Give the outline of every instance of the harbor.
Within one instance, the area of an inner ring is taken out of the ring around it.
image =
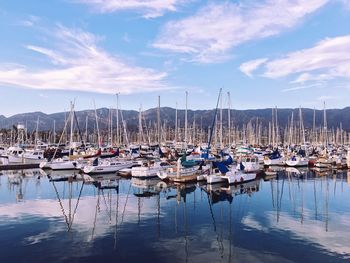
[[[350,263],[350,103],[350,0],[227,0],[223,1],[169,0],[5,0],[0,4],[0,263],[116,263],[203,263],[307,263]]]

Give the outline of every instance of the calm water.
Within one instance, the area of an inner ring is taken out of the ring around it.
[[[350,194],[349,177],[346,172],[316,174],[312,172],[295,170],[278,172],[278,176],[265,181],[261,179],[238,188],[218,185],[210,189],[202,185],[167,185],[157,180],[149,180],[145,181],[109,176],[109,180],[100,182],[100,186],[110,185],[111,189],[102,189],[95,183],[81,181],[79,175],[75,181],[50,181],[46,175],[37,170],[2,171],[0,177],[0,262],[185,262],[350,262]],[[63,178],[70,173],[51,174],[54,179]]]

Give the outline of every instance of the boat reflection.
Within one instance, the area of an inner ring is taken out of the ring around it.
[[[244,183],[237,185],[232,185],[224,184],[220,183],[211,185],[204,185],[200,187],[207,193],[211,200],[211,203],[214,204],[223,201],[228,201],[230,204],[233,200],[234,196],[247,194],[246,195],[250,196],[254,193],[259,191],[259,188],[260,180],[256,180],[245,183]]]
[[[98,245],[102,250],[97,256],[112,255],[119,260],[119,256],[132,250],[128,245],[136,241],[146,260],[153,258],[147,253],[147,249],[159,255],[158,261],[165,261],[171,255],[176,254],[171,262],[188,261],[243,261],[245,255],[255,252],[252,261],[261,258],[265,262],[272,260],[280,262],[284,259],[270,255],[277,255],[285,246],[308,250],[310,254],[307,259],[314,258],[321,259],[327,255],[327,260],[346,258],[350,253],[350,249],[345,246],[350,240],[343,232],[350,228],[349,213],[349,206],[346,201],[350,195],[350,172],[328,173],[320,177],[315,170],[295,169],[281,169],[276,171],[276,175],[265,180],[257,180],[238,185],[213,184],[215,185],[166,183],[158,179],[126,179],[115,174],[106,174],[102,176],[89,176],[67,172],[53,173],[48,177],[37,170],[15,171],[3,171],[0,180],[0,194],[3,198],[0,203],[1,221],[0,228],[9,221],[22,223],[31,228],[29,223],[19,218],[24,214],[38,222],[53,222],[47,230],[47,236],[61,238],[65,236],[72,237],[64,240],[64,246],[77,246],[72,239],[89,249],[83,251],[88,255],[94,255]],[[287,260],[293,262],[298,260],[294,255],[287,250]],[[44,238],[37,245],[42,248],[49,243]],[[271,241],[271,246],[263,244],[267,238]],[[128,254],[130,261],[136,261],[133,255]],[[66,180],[52,180],[61,176]],[[23,200],[27,202],[17,202]]]

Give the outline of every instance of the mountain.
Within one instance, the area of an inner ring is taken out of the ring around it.
[[[40,131],[53,130],[54,123],[55,121],[56,131],[62,130],[66,120],[69,116],[69,112],[63,112],[47,114],[39,112],[17,114],[7,118],[0,114],[0,128],[9,128],[23,122],[30,132],[36,130],[37,120],[39,119],[38,127]],[[257,118],[266,128],[272,117],[272,108],[266,109],[242,110],[231,110],[231,120],[234,126],[241,127],[251,121],[255,123]],[[350,131],[350,106],[342,109],[326,109],[327,121],[328,128],[339,127],[341,122],[344,130]],[[194,119],[197,125],[206,128],[212,125],[213,118],[215,110],[188,110],[188,120],[189,126],[193,125]],[[95,110],[84,110],[75,112],[79,128],[84,132],[87,120],[88,122],[88,128],[91,132],[96,126]],[[123,110],[119,116],[120,126],[123,118],[129,131],[134,131],[138,129],[139,116],[139,112],[132,110]],[[285,127],[293,114],[293,119],[295,123],[299,121],[299,109],[277,109],[278,121],[279,127]],[[160,108],[162,125],[166,124],[168,126],[174,127],[176,110],[169,107]],[[100,130],[107,130],[109,123],[109,109],[105,108],[99,108],[97,112],[99,123],[98,123]],[[143,112],[143,124],[155,126],[157,122],[157,108],[151,108]],[[313,119],[314,109],[302,108],[302,115],[305,128],[311,128],[313,124]],[[323,126],[323,110],[315,110],[315,116],[316,126]],[[185,117],[185,110],[178,110],[179,127],[184,127]],[[228,115],[228,109],[223,109],[223,126],[227,125]],[[112,121],[114,127],[116,123],[116,111],[115,108],[112,112],[113,117]],[[220,119],[220,110],[218,110],[218,119]]]

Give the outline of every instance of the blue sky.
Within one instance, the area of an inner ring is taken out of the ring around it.
[[[273,0],[218,1],[182,0],[52,0],[48,1],[34,0],[1,0],[0,5],[0,114],[7,116],[24,112],[40,111],[51,113],[66,110],[71,100],[76,100],[76,110],[92,108],[94,99],[97,107],[116,107],[116,93],[120,93],[121,106],[125,109],[145,109],[156,107],[158,94],[161,96],[161,106],[185,108],[185,91],[189,92],[189,108],[202,109],[214,108],[217,95],[220,88],[231,94],[232,107],[238,109],[277,107],[299,107],[322,108],[324,100],[328,108],[342,108],[350,105],[350,0]],[[226,96],[223,103],[227,105]]]

